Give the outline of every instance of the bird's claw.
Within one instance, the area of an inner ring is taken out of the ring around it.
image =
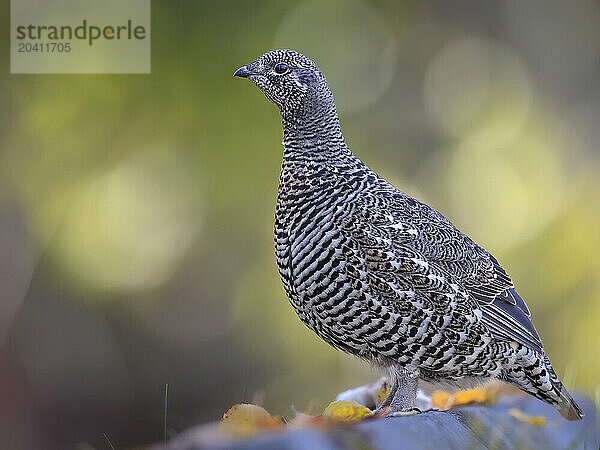
[[[385,415],[384,417],[403,417],[432,412],[438,412],[441,410],[440,409],[433,407],[423,410],[420,409],[416,407],[410,409],[402,411],[396,411]]]
[[[390,413],[385,416],[386,418],[397,417],[403,417],[412,416],[423,413],[419,408],[414,407],[407,410],[398,411],[394,411]]]
[[[429,408],[424,410],[421,410],[421,413],[435,412],[439,412],[440,410],[441,409],[434,407]]]
[[[387,406],[381,406],[374,410],[373,410],[370,416],[373,417],[384,417],[392,411],[391,407]]]

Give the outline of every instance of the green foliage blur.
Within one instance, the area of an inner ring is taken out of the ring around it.
[[[376,379],[378,372],[328,347],[301,324],[285,297],[274,262],[272,235],[275,198],[282,154],[280,114],[251,83],[231,77],[234,70],[273,48],[294,48],[311,56],[325,73],[335,95],[347,143],[362,160],[401,189],[435,207],[500,260],[528,304],[554,366],[567,385],[599,398],[600,276],[600,5],[595,1],[567,2],[415,2],[343,0],[279,1],[187,1],[152,1],[152,73],[148,75],[9,75],[9,42],[0,47],[5,68],[0,74],[0,428],[1,448],[87,448],[81,442],[105,449],[104,432],[118,448],[162,440],[165,383],[169,384],[168,430],[171,434],[200,422],[219,419],[229,406],[242,401],[262,403],[273,413],[291,415],[291,404],[299,410],[319,410],[342,390]],[[0,27],[9,29],[9,3],[3,2]]]

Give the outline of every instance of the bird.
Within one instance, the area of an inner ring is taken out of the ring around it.
[[[379,409],[391,408],[390,416],[414,414],[417,388],[421,386],[443,386],[452,390],[466,389],[491,381],[504,381],[555,407],[567,420],[581,420],[584,413],[561,382],[552,367],[539,335],[531,320],[531,313],[508,274],[496,258],[466,235],[437,210],[399,190],[364,164],[349,148],[344,138],[333,96],[324,75],[310,58],[294,50],[280,49],[270,51],[234,72],[234,76],[248,79],[280,110],[283,128],[283,158],[277,194],[274,231],[275,256],[281,280],[289,301],[302,322],[332,347],[355,356],[387,371],[391,381],[391,391]]]

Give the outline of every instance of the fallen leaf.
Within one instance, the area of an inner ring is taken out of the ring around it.
[[[286,423],[288,426],[294,428],[309,426],[317,425],[321,424],[324,420],[321,415],[313,415],[297,411],[294,407],[292,407],[295,417]]]
[[[389,406],[388,406],[382,410],[376,411],[374,411],[372,416],[371,417],[371,418],[376,419],[383,418],[392,413],[393,411],[391,407]]]
[[[516,408],[512,408],[508,411],[510,415],[523,422],[528,423],[532,425],[540,427],[545,426],[547,421],[546,417],[542,416],[531,416]]]
[[[431,395],[432,405],[440,409],[448,409],[451,402],[451,398],[453,394],[443,391],[435,390]]]
[[[236,404],[229,409],[223,416],[220,423],[221,428],[231,435],[238,436],[247,436],[255,433],[259,431],[273,429],[281,428],[283,424],[282,420],[272,416],[262,407],[250,404]]]
[[[492,392],[482,388],[478,388],[454,393],[449,393],[445,391],[436,391],[431,394],[431,401],[433,406],[443,410],[459,406],[463,406],[473,404],[477,404],[492,403],[495,398]]]
[[[454,398],[453,406],[457,406],[466,405],[474,403],[478,403],[480,404],[485,403],[488,399],[488,395],[485,389],[478,388],[478,389],[467,390],[455,393]]]
[[[379,407],[385,400],[388,396],[390,392],[391,388],[388,382],[387,381],[383,381],[380,388],[378,389],[377,393],[377,397],[376,406]]]
[[[334,401],[328,405],[323,413],[323,417],[331,420],[343,422],[354,422],[365,418],[371,415],[372,411],[368,408],[354,401]]]

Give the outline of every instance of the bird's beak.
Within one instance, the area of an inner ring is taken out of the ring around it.
[[[252,72],[248,70],[247,66],[242,66],[232,75],[236,77],[248,78],[251,74]]]

